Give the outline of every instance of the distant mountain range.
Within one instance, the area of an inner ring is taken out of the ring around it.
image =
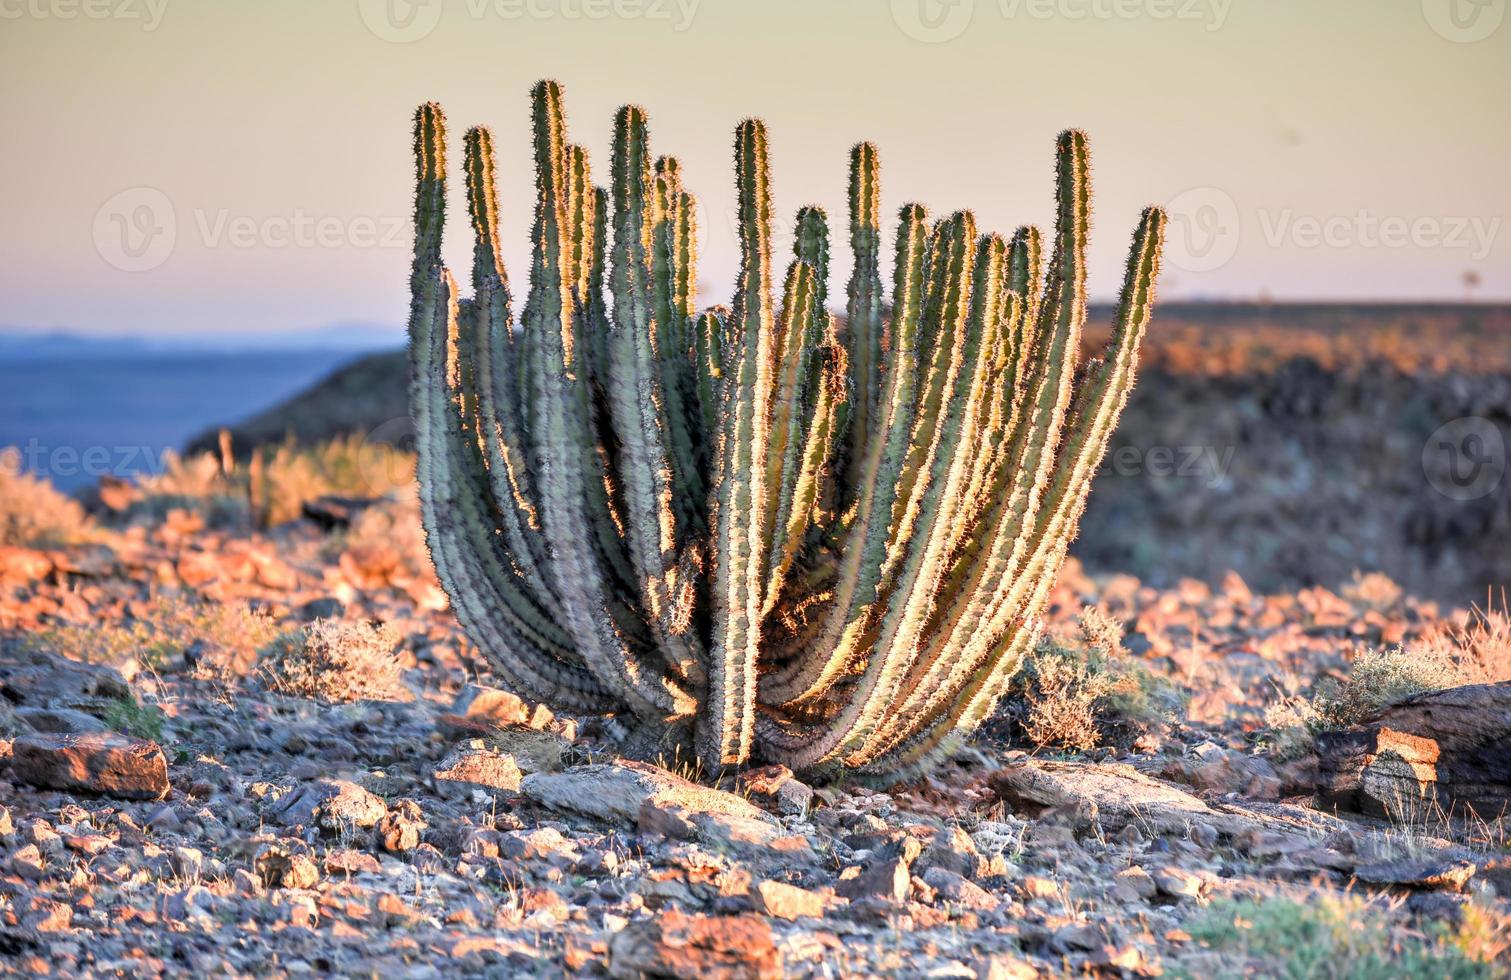
[[[120,360],[244,352],[332,351],[358,353],[402,348],[405,339],[402,327],[364,322],[351,322],[304,330],[218,335],[211,334],[147,336],[88,334],[58,329],[52,330],[0,327],[0,362],[52,361],[61,359]]]

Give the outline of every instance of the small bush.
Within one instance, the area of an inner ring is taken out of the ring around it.
[[[22,472],[20,452],[12,446],[0,450],[0,545],[31,547],[61,546],[81,543],[93,537],[94,528],[78,502],[60,492],[47,480]]]
[[[1414,694],[1457,686],[1468,682],[1466,673],[1455,659],[1440,649],[1416,647],[1408,649],[1396,647],[1384,650],[1365,650],[1356,654],[1351,664],[1348,677],[1341,682],[1330,680],[1321,683],[1314,705],[1320,724],[1327,728],[1347,728],[1367,720],[1387,705]]]
[[[394,629],[386,624],[351,623],[334,620],[318,620],[277,637],[262,654],[261,671],[271,689],[283,694],[333,703],[367,700],[409,700],[411,696],[402,679],[402,669],[394,653],[400,639]]]
[[[1106,741],[1127,742],[1153,727],[1170,722],[1181,713],[1181,698],[1172,686],[1126,653],[1122,645],[1123,625],[1095,608],[1084,611],[1079,620],[1080,642],[1067,645],[1045,639],[1030,655],[1014,686],[1021,703],[1019,723],[1027,740],[1038,746],[1087,751]]]
[[[1427,978],[1487,978],[1499,975],[1495,960],[1505,952],[1503,924],[1489,926],[1466,915],[1464,925],[1455,931],[1439,927],[1426,934],[1391,929],[1385,909],[1353,894],[1320,893],[1305,896],[1225,901],[1214,905],[1186,928],[1196,943],[1243,958],[1243,966],[1234,965],[1234,975],[1257,975],[1295,980],[1373,980],[1378,977]]]
[[[102,719],[112,730],[159,743],[164,740],[164,713],[154,705],[140,703],[134,699],[120,699],[110,703],[105,709]]]

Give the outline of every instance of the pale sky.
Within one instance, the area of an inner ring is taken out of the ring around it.
[[[535,79],[554,76],[565,85],[571,139],[589,147],[597,176],[606,175],[612,112],[627,101],[648,109],[654,151],[677,154],[703,207],[702,303],[727,301],[737,259],[730,160],[734,124],[756,114],[770,125],[775,200],[785,228],[799,205],[820,202],[843,230],[847,148],[862,138],[879,144],[888,222],[902,202],[919,199],[937,213],[970,206],[984,229],[1051,220],[1054,135],[1069,125],[1088,130],[1093,148],[1095,208],[1090,285],[1094,298],[1110,298],[1141,205],[1168,203],[1175,218],[1164,292],[1166,298],[1461,300],[1466,270],[1479,273],[1475,298],[1511,300],[1511,112],[1511,23],[1506,0],[419,0],[256,0],[0,0],[0,169],[5,232],[0,242],[0,325],[115,333],[195,334],[315,328],[346,320],[401,324],[405,316],[411,186],[410,114],[422,100],[440,100],[451,122],[453,191],[448,259],[465,270],[470,248],[458,172],[462,130],[480,122],[494,130],[511,274],[523,283],[531,198],[527,95]],[[848,249],[838,237],[831,291],[839,297],[849,274]]]

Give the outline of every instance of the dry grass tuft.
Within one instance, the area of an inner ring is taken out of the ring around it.
[[[255,662],[257,653],[278,634],[272,615],[242,602],[203,602],[177,595],[160,595],[149,600],[130,604],[130,617],[120,622],[78,624],[61,623],[29,640],[36,645],[74,660],[123,667],[133,662],[158,671],[171,670],[181,658],[191,661],[196,670],[207,670],[216,675],[245,674]]]
[[[363,700],[404,701],[413,699],[403,681],[402,668],[395,653],[400,637],[390,624],[353,623],[334,620],[317,620],[296,631],[287,632],[276,638],[263,653],[260,670],[272,690],[287,695],[332,703],[354,702]]]
[[[83,543],[92,537],[95,529],[79,503],[56,489],[49,481],[21,471],[20,452],[11,446],[0,450],[0,546],[45,547]]]

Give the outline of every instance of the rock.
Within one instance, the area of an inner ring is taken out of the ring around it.
[[[531,709],[522,699],[510,692],[501,689],[468,683],[460,692],[448,712],[439,719],[441,729],[451,735],[464,735],[487,734],[494,729],[517,725],[527,725],[531,717]]]
[[[780,815],[800,815],[809,811],[815,793],[811,787],[797,779],[790,769],[781,765],[771,765],[741,772],[736,779],[736,788],[755,804],[770,812]]]
[[[774,880],[766,880],[753,885],[749,894],[752,904],[757,911],[773,917],[788,920],[796,920],[800,918],[823,918],[826,903],[823,896],[809,890]]]
[[[1418,860],[1404,860],[1383,862],[1359,866],[1354,869],[1354,877],[1365,884],[1427,890],[1462,891],[1476,871],[1476,866],[1472,861],[1437,858]]]
[[[419,804],[412,800],[399,800],[378,823],[377,828],[380,841],[384,849],[392,853],[406,853],[418,847],[421,837],[427,826]]]
[[[129,685],[120,672],[108,666],[82,663],[39,649],[7,645],[0,661],[0,695],[16,706],[53,707],[85,707],[103,702],[123,700],[133,697]]]
[[[1041,974],[1035,966],[1026,960],[1007,954],[992,954],[979,959],[975,965],[975,980],[1036,980]]]
[[[575,843],[569,840],[556,829],[549,827],[542,827],[529,830],[508,831],[499,840],[499,851],[503,856],[512,860],[528,862],[544,862],[563,867],[571,866],[581,860],[581,853]]]
[[[53,735],[43,734],[26,735],[16,739],[12,746],[11,770],[16,779],[39,786],[66,791],[80,791],[129,799],[159,799],[167,795],[169,788],[166,759],[160,747],[152,742],[111,732]]]
[[[461,748],[448,755],[433,775],[438,782],[458,783],[513,792],[519,791],[522,778],[520,767],[512,755],[484,748],[478,742],[474,742],[472,747]]]
[[[351,875],[363,873],[380,874],[382,869],[377,859],[368,852],[345,848],[335,848],[326,852],[322,863],[327,874],[338,874]]]
[[[274,808],[272,815],[284,825],[293,828],[317,828],[333,834],[348,832],[353,828],[374,828],[388,813],[387,807],[382,799],[354,783],[343,780],[321,780],[304,784],[281,799]]]
[[[198,881],[203,871],[205,860],[203,852],[196,848],[187,846],[179,846],[174,849],[172,856],[172,866],[176,875],[187,880]]]
[[[614,936],[608,946],[608,966],[610,975],[618,980],[641,980],[652,977],[685,980],[776,980],[783,975],[782,959],[766,919],[753,915],[716,916],[687,915],[671,907],[653,919],[631,923]]]
[[[955,872],[937,866],[926,869],[922,877],[924,883],[933,888],[940,898],[951,904],[978,911],[982,911],[996,908],[999,903],[996,897],[969,879]]]
[[[1196,899],[1201,897],[1206,887],[1206,882],[1197,874],[1175,867],[1167,867],[1154,870],[1149,874],[1158,894],[1177,899],[1187,898]]]
[[[1202,793],[1214,795],[1237,794],[1252,799],[1275,800],[1279,798],[1283,782],[1269,760],[1239,751],[1220,749],[1194,761],[1186,759],[1173,761],[1166,766],[1162,774],[1166,777],[1192,786]]]
[[[969,879],[980,878],[988,873],[989,863],[982,855],[970,835],[961,827],[952,825],[938,832],[920,857],[919,862],[924,868],[940,868]]]
[[[836,886],[836,894],[849,899],[880,898],[895,902],[902,902],[907,899],[911,883],[910,865],[900,857],[896,856],[878,861],[856,869],[848,877],[843,874]]]
[[[253,859],[253,867],[264,888],[304,889],[314,887],[319,879],[319,869],[305,849],[296,842],[277,841],[264,844]]]
[[[1067,812],[1080,827],[1098,826],[1115,833],[1130,825],[1158,834],[1185,835],[1193,824],[1204,824],[1223,834],[1238,833],[1261,826],[1257,820],[1244,814],[1218,810],[1189,793],[1148,776],[1125,764],[1040,761],[1030,761],[1002,768],[988,776],[988,785],[1007,805],[1035,816],[1051,808]]]
[[[38,581],[52,573],[54,566],[52,559],[45,552],[17,546],[0,545],[0,581],[5,581],[24,584]]]
[[[558,773],[531,773],[522,780],[521,791],[526,797],[548,808],[595,818],[612,825],[624,827],[638,824],[643,806],[648,802],[657,807],[678,807],[695,814],[725,814],[773,825],[772,818],[759,808],[734,794],[698,785],[654,765],[627,760],[612,763],[577,766]]]
[[[1466,808],[1491,821],[1511,807],[1511,681],[1497,684],[1472,685],[1418,694],[1386,707],[1367,725],[1345,731],[1320,733],[1316,740],[1319,768],[1318,805],[1353,810],[1371,815],[1408,820],[1421,810],[1439,807],[1445,812],[1460,813]]]
[[[65,707],[26,706],[15,709],[15,717],[33,731],[52,734],[77,734],[108,731],[108,727],[102,720],[84,711]]]
[[[1144,868],[1135,866],[1121,870],[1114,875],[1114,884],[1126,887],[1138,898],[1147,899],[1154,897],[1158,891],[1158,887],[1154,880]]]

